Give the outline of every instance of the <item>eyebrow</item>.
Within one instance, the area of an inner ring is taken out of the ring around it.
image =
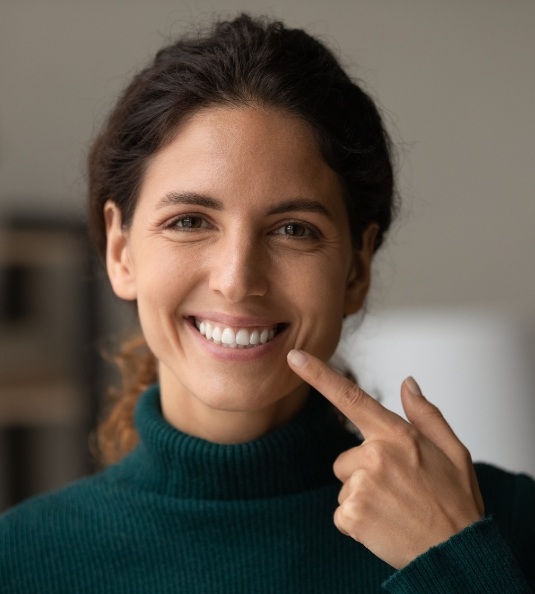
[[[320,202],[314,199],[302,198],[296,198],[284,201],[269,209],[268,215],[276,214],[280,214],[297,211],[306,212],[314,212],[322,214],[331,220],[333,219],[332,213]]]
[[[158,203],[157,208],[162,208],[178,204],[184,204],[195,205],[220,211],[224,210],[223,202],[208,196],[194,192],[168,192]],[[314,212],[326,216],[329,220],[333,220],[333,214],[320,202],[316,200],[307,198],[295,198],[283,201],[270,208],[267,212],[268,215],[281,214],[298,211],[303,212]]]
[[[200,206],[220,211],[224,210],[223,203],[211,197],[193,192],[168,192],[158,203],[157,208],[162,208],[178,204],[187,204]]]

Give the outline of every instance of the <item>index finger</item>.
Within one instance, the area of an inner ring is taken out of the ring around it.
[[[391,435],[393,430],[406,422],[398,415],[387,409],[358,386],[332,369],[322,361],[310,354],[300,350],[293,350],[288,353],[287,360],[292,370],[325,397],[351,421],[357,426],[365,439],[387,433]]]

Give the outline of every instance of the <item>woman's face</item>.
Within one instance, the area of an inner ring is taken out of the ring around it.
[[[333,353],[339,340],[343,316],[361,308],[367,289],[374,230],[367,232],[360,253],[352,249],[341,187],[336,174],[321,157],[309,127],[296,117],[272,109],[216,107],[200,111],[179,128],[174,140],[154,155],[148,164],[131,227],[122,229],[119,212],[112,202],[105,207],[108,230],[108,269],[115,292],[124,299],[136,300],[144,336],[159,363],[162,405],[167,418],[181,427],[180,416],[192,407],[226,411],[254,411],[304,397],[306,388],[287,366],[286,355],[291,348],[304,349],[327,361]]]

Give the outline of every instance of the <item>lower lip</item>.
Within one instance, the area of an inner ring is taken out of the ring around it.
[[[247,362],[259,359],[267,355],[277,347],[286,331],[288,327],[286,326],[267,343],[249,348],[236,348],[226,347],[217,344],[203,336],[198,330],[192,321],[186,319],[186,325],[196,340],[198,340],[203,349],[207,351],[211,356],[219,360],[233,362]]]

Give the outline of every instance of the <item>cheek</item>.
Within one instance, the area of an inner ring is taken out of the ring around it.
[[[139,274],[137,305],[141,325],[144,333],[148,340],[152,337],[156,337],[161,332],[171,331],[176,321],[176,312],[197,283],[196,274],[196,268],[188,265],[167,253],[163,252],[157,258],[143,261],[138,268]]]
[[[192,264],[191,259],[184,255],[179,250],[165,249],[158,249],[151,253],[147,249],[147,255],[139,260],[138,275],[139,280],[138,287],[140,300],[150,301],[154,303],[168,304],[174,301],[178,304],[180,299],[195,282],[198,266]]]
[[[339,342],[344,314],[344,302],[346,283],[345,272],[336,266],[331,259],[330,266],[307,267],[303,266],[301,275],[294,274],[291,281],[291,300],[294,305],[299,324],[297,338],[298,342],[297,346],[308,350],[325,361],[331,357]]]
[[[302,305],[301,309],[306,310],[314,315],[318,315],[322,318],[333,319],[342,318],[346,291],[346,273],[336,261],[331,260],[327,262],[321,262],[321,265],[308,266],[306,261],[295,270],[291,271],[287,278],[288,284],[292,286],[292,291],[294,295]]]

